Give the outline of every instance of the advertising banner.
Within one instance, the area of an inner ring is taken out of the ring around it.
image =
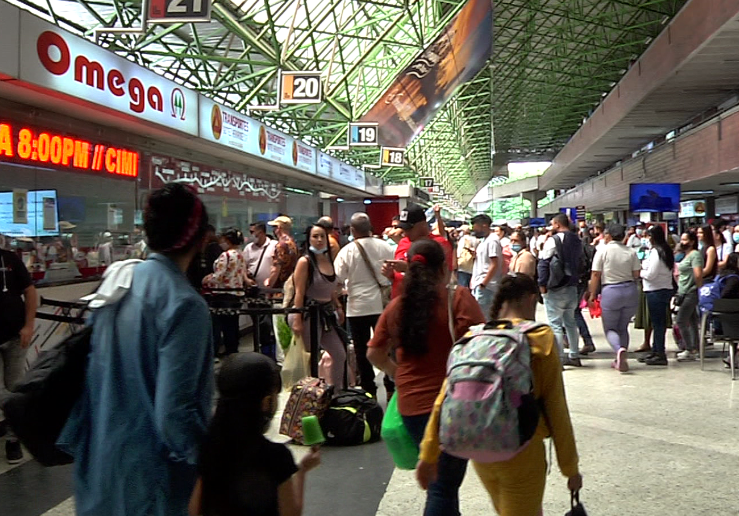
[[[24,81],[56,91],[138,118],[196,136],[198,129],[198,94],[105,49],[91,42],[73,35],[27,12],[21,12],[20,60],[20,79]]]
[[[469,0],[466,4],[434,42],[406,67],[377,102],[360,121],[365,122],[375,122],[380,124],[379,144],[383,146],[405,148],[432,118],[436,112],[452,95],[457,87],[473,78],[483,67],[490,56],[493,30],[492,5],[491,0]]]
[[[169,182],[179,182],[190,185],[195,188],[198,192],[248,200],[257,200],[267,202],[279,202],[283,196],[281,184],[257,178],[251,177],[246,174],[212,167],[204,165],[162,156],[151,156],[151,180],[152,188],[158,188]]]

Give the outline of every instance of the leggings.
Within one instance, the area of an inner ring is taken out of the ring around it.
[[[685,295],[676,316],[675,322],[679,329],[685,348],[690,351],[696,351],[698,347],[699,329],[699,318],[697,309],[698,305],[698,296],[697,291],[693,291]]]
[[[474,468],[484,486],[491,498],[496,512],[501,516],[538,516],[542,514],[542,503],[546,482],[546,472],[547,466],[544,442],[540,439],[534,438],[527,447],[512,459],[504,462],[492,463],[484,463],[472,462]]]
[[[343,343],[337,333],[335,329],[324,331],[319,322],[319,338],[320,348],[324,349],[331,357],[332,361],[331,370],[331,375],[334,380],[336,388],[340,390],[345,388],[345,377],[346,351]],[[303,325],[303,341],[306,346],[310,346],[310,332],[311,318],[305,318]],[[300,318],[301,314],[289,314],[288,319],[291,326],[295,316]]]
[[[633,282],[629,282],[603,286],[601,302],[603,330],[609,343],[616,352],[621,348],[628,349],[629,343],[629,335],[628,326],[632,317],[636,314],[639,299],[637,285]]]

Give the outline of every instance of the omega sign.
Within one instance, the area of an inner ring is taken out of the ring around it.
[[[21,78],[28,81],[146,120],[192,134],[197,135],[197,95],[150,71],[101,48],[90,42],[56,29],[45,30],[46,23],[40,20],[29,25],[44,24],[22,32],[22,39],[35,37],[30,49],[22,47],[22,57]]]

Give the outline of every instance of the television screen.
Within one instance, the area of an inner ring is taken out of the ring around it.
[[[664,183],[642,183],[640,184],[630,184],[629,208],[631,212],[649,212],[653,213],[672,212],[680,212],[680,184]]]
[[[28,190],[26,204],[26,221],[22,223],[14,223],[14,198],[12,191],[0,192],[0,233],[13,237],[36,237],[55,236],[59,235],[59,226],[57,196],[56,190]]]

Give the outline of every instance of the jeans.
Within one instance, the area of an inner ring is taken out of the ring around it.
[[[564,355],[564,338],[566,334],[570,346],[569,351],[569,355],[572,359],[578,357],[578,351],[577,347],[578,339],[578,328],[575,316],[575,310],[579,301],[577,297],[577,287],[573,285],[553,290],[549,290],[544,296],[544,302],[548,320],[557,338],[557,344],[559,348],[560,356]]]
[[[585,345],[593,345],[593,340],[586,322],[582,314],[582,310],[580,307],[580,303],[587,288],[587,285],[578,286],[577,290],[578,300],[577,307],[575,310],[575,318],[580,336],[582,338]]]
[[[488,322],[492,320],[491,310],[494,298],[497,291],[497,286],[493,289],[483,287],[479,285],[473,290],[473,295],[480,306],[485,317]]]
[[[667,315],[668,309],[673,293],[673,289],[661,289],[663,290],[650,291],[646,292],[646,297],[651,323],[653,330],[653,352],[660,354],[665,354],[666,350],[665,345],[665,336],[667,324]]]
[[[27,350],[21,347],[20,342],[20,338],[15,338],[0,344],[0,407],[4,403],[5,399],[18,382],[23,378],[25,371],[25,358]],[[8,438],[14,437],[8,424]],[[3,413],[0,409],[0,415]],[[4,419],[3,415],[0,420]]]
[[[377,386],[375,382],[375,372],[373,367],[367,358],[368,344],[371,332],[374,328],[379,318],[379,314],[373,315],[346,318],[348,323],[354,345],[361,384],[361,388],[374,396],[377,394]],[[388,394],[388,400],[395,388],[394,384],[386,374],[384,383]]]
[[[698,303],[698,295],[697,290],[684,295],[684,298],[679,308],[675,319],[675,323],[678,327],[683,340],[684,345],[686,349],[693,352],[697,351],[699,334],[699,317],[697,309]]]
[[[602,289],[601,305],[602,309],[602,322],[605,335],[609,343],[617,353],[621,348],[628,349],[629,343],[629,332],[628,327],[632,317],[636,314],[639,300],[637,284],[634,282],[606,285]]]
[[[255,330],[258,326],[259,334],[259,342],[254,341],[254,352],[260,352],[276,361],[276,340],[273,334],[273,325],[271,315],[251,315],[252,323]]]
[[[472,275],[473,274],[457,270],[457,280],[458,286],[469,288],[472,276]]]
[[[222,342],[225,348],[225,354],[232,354],[238,352],[239,340],[239,315],[216,314],[213,318],[214,342],[215,353],[217,353],[221,343],[221,334],[222,336]],[[241,300],[236,296],[228,294],[222,294],[214,297],[210,304],[213,308],[241,308]]]
[[[428,487],[424,516],[459,516],[459,489],[464,479],[467,466],[467,460],[454,457],[442,452],[439,459],[437,480]],[[430,414],[413,416],[402,416],[404,424],[409,433],[419,446],[422,440]]]

